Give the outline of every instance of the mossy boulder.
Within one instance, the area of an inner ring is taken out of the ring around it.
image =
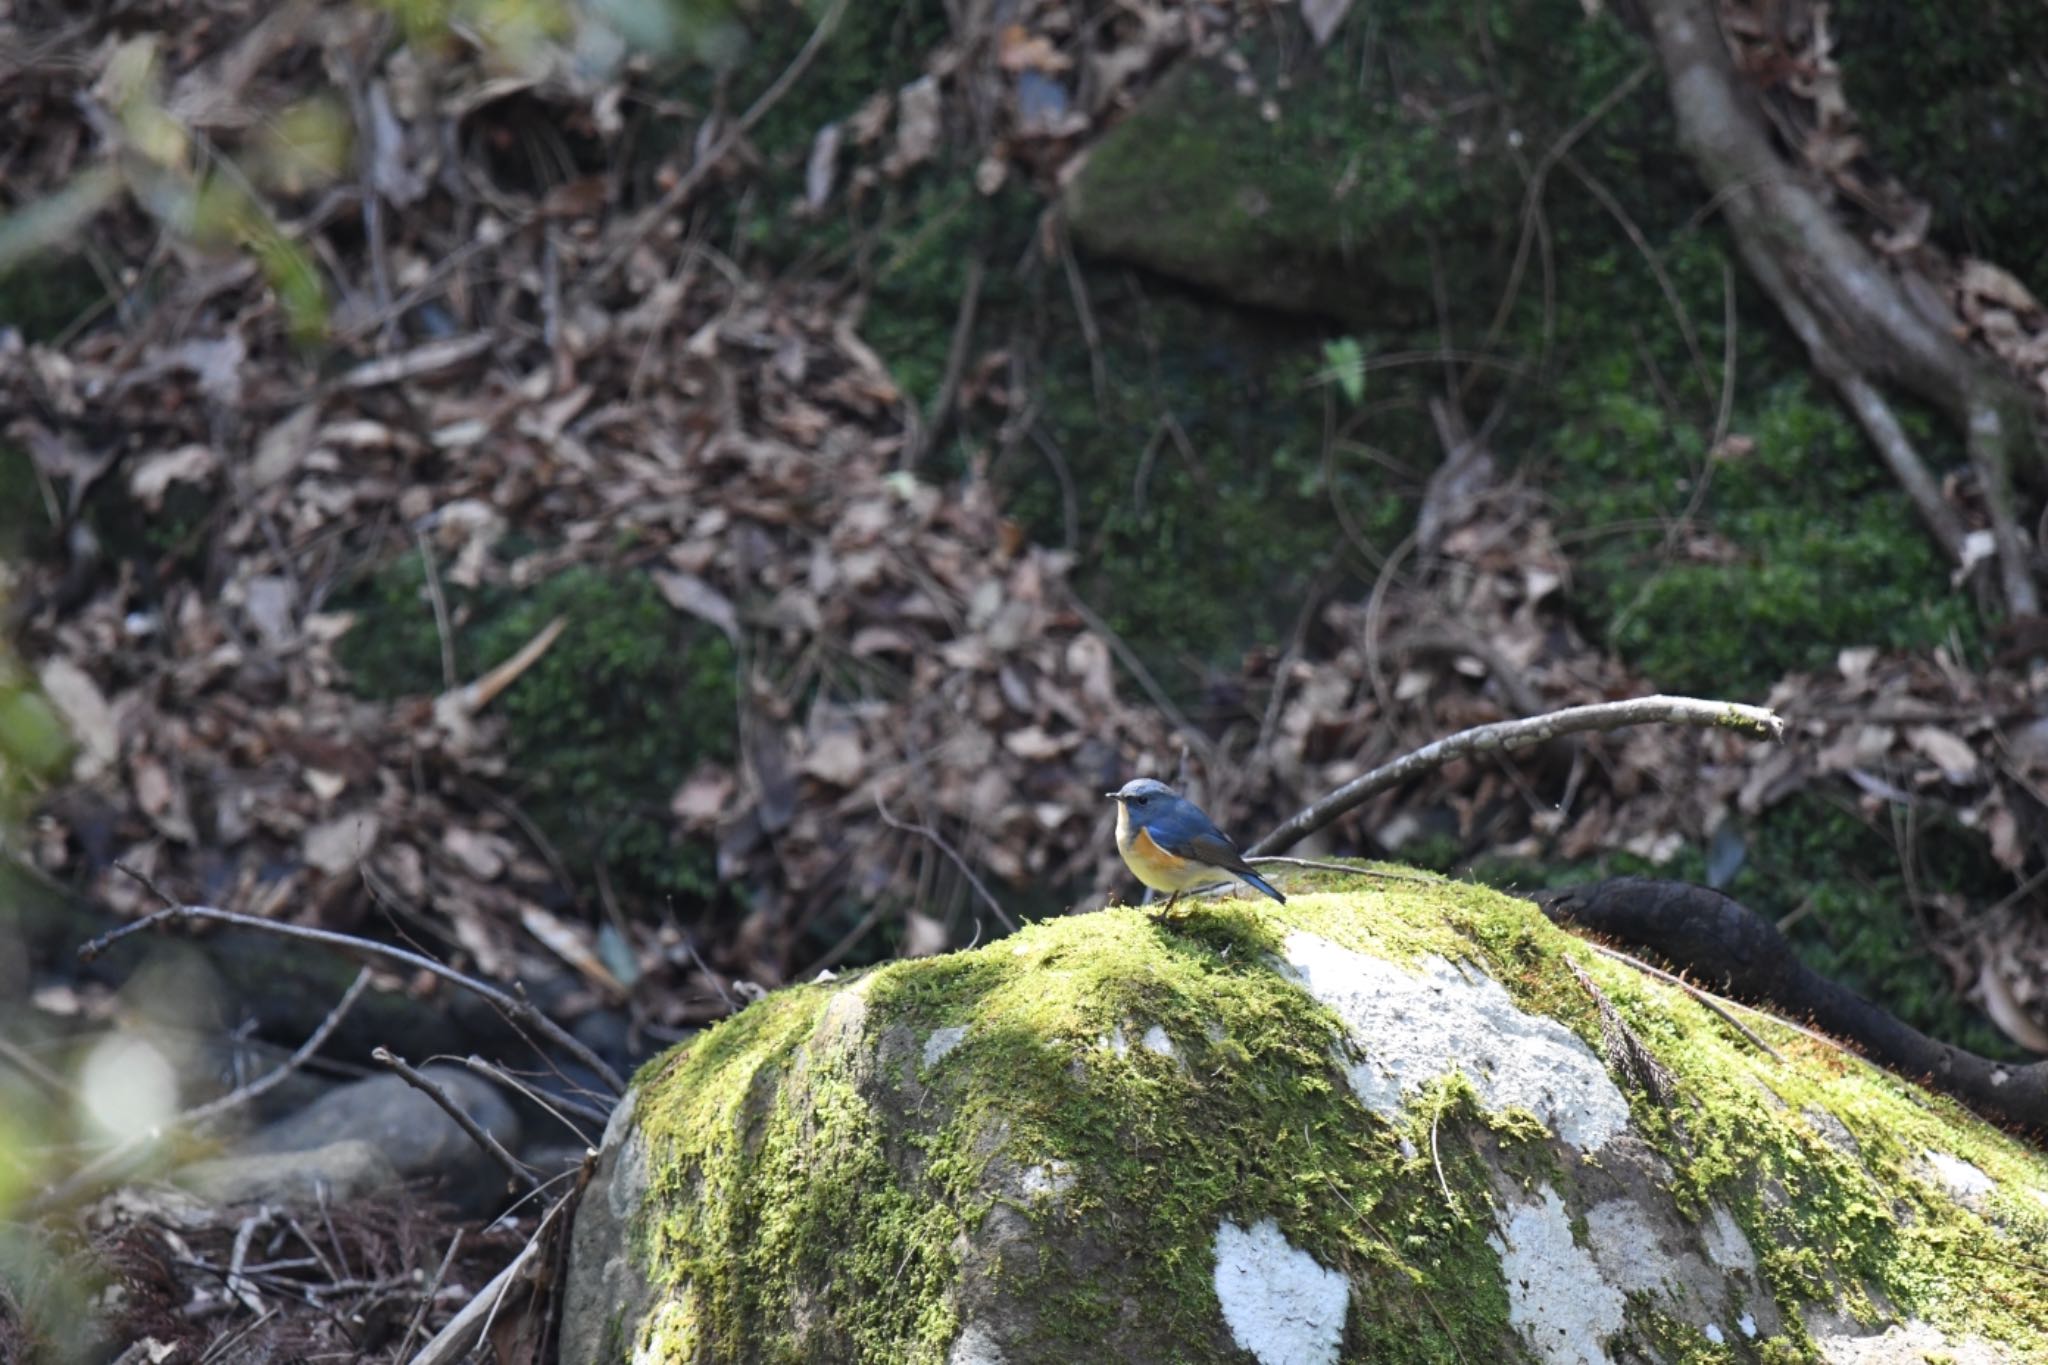
[[[1759,1022],[1774,1057],[1687,996],[1602,957],[1521,902],[1471,885],[1324,876],[1279,907],[1239,900],[1204,903],[1163,922],[1127,909],[1046,921],[977,951],[911,961],[777,993],[645,1067],[613,1121],[574,1227],[563,1359],[579,1361],[1478,1361],[1769,1361],[1893,1359],[1892,1346],[1986,1362],[2048,1359],[2048,1160],[1954,1105],[1792,1029]]]

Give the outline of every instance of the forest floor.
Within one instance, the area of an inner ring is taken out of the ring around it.
[[[950,354],[935,402],[905,393],[894,358],[868,340],[852,262],[766,270],[716,235],[698,200],[751,194],[752,137],[806,73],[808,44],[771,84],[696,107],[639,67],[590,78],[542,31],[488,41],[460,27],[401,46],[375,6],[215,3],[88,6],[0,66],[1,179],[17,219],[79,252],[0,270],[0,545],[17,665],[0,685],[26,858],[44,878],[128,916],[156,908],[149,884],[189,902],[420,943],[490,980],[548,982],[560,1017],[612,1011],[649,1047],[831,966],[965,945],[1023,919],[1133,894],[1110,845],[1104,790],[1139,772],[1186,779],[1241,841],[1376,764],[1461,727],[1657,689],[1582,629],[1572,599],[1576,555],[1541,490],[1491,466],[1431,481],[1416,536],[1382,559],[1370,594],[1308,599],[1276,648],[1167,677],[1075,590],[1076,552],[1033,542],[972,450],[957,478],[922,457],[961,412],[1002,426],[1034,403],[997,351]],[[1967,831],[2010,888],[2048,816],[2048,674],[2019,656],[1970,664],[1961,646],[1906,653],[1856,646],[1769,689],[1791,738],[1775,748],[1710,733],[1635,730],[1447,768],[1353,812],[1322,846],[1423,858],[1511,881],[1599,855],[1645,871],[1701,847],[1700,879],[1725,883],[1747,859],[1744,818],[1801,797],[1883,833],[1927,950],[2015,1036],[2048,1013],[2048,928],[2012,895],[1966,893],[1916,864],[1916,821]],[[1026,27],[935,41],[918,81],[872,88],[813,136],[791,221],[913,176],[947,138],[976,137],[985,189],[1055,186],[1095,131],[1116,121],[1175,53],[1226,43],[1187,10],[1137,7],[1084,46],[1079,15],[1054,4]],[[372,1230],[389,1255],[348,1302],[246,1281],[197,1286],[232,1250],[234,1227],[194,1230],[184,1259],[113,1251],[124,1284],[153,1284],[151,1302],[290,1316],[307,1352],[360,1348],[348,1318],[438,1263],[447,1238],[397,1218]],[[1963,288],[1987,340],[2033,346],[2042,310],[2016,281],[1978,271]],[[44,1000],[86,1024],[112,1016],[113,997],[83,988]],[[1033,80],[1082,68],[1090,97],[1054,107]],[[1678,521],[1670,553],[1712,557],[1720,548]]]

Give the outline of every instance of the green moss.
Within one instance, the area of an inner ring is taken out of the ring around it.
[[[1971,10],[1969,23],[1956,23],[1953,9],[1934,0],[1843,0],[1830,16],[1849,98],[1879,164],[1933,206],[1932,236],[1951,250],[1985,256],[2041,289],[2048,281],[2048,169],[2032,151],[2048,137],[2048,10],[2028,3],[1995,3]]]
[[[1698,1005],[1606,958],[1583,963],[1638,1034],[1679,1077],[1684,1100],[1676,1111],[1636,1111],[1640,1128],[1663,1149],[1676,1174],[1675,1193],[1698,1208],[1715,1199],[1731,1209],[1757,1251],[1766,1285],[1790,1325],[1803,1305],[1818,1304],[1877,1321],[1876,1293],[1893,1311],[1924,1319],[1953,1334],[1979,1333],[2015,1346],[2023,1359],[2048,1349],[2048,1322],[2038,1311],[2038,1288],[2048,1268],[2038,1257],[2041,1210],[2024,1208],[2023,1188],[2048,1179],[2039,1156],[1947,1100],[1927,1094],[1847,1053],[1763,1022],[1761,1031],[1788,1060],[1782,1065],[1765,1058]],[[1929,1149],[1957,1156],[1990,1173],[2003,1189],[1990,1218],[1971,1212],[1930,1182],[1920,1162]],[[1854,1154],[1836,1149],[1814,1125],[1808,1113],[1832,1114],[1854,1137]]]
[[[1901,833],[1829,794],[1814,791],[1777,804],[1759,820],[1726,837],[1740,840],[1742,864],[1719,885],[1740,903],[1779,924],[1805,965],[1884,1007],[1920,1031],[1983,1055],[2017,1059],[2023,1054],[1976,1007],[1959,998],[1942,964],[1930,951],[1931,926],[1913,907],[1915,891],[1935,886],[1971,905],[1993,905],[2010,887],[2011,877],[1993,861],[1981,833],[1936,816],[1915,822],[1909,847],[1900,848]],[[1473,876],[1499,887],[1569,886],[1610,876],[1641,875],[1705,884],[1712,880],[1706,847],[1687,846],[1664,865],[1619,852],[1572,866],[1541,866],[1514,860],[1487,860],[1469,869]]]
[[[666,804],[677,785],[700,760],[730,760],[736,748],[735,664],[730,644],[668,606],[648,579],[636,573],[577,566],[522,592],[493,587],[473,592],[446,585],[458,678],[467,682],[510,658],[558,617],[566,623],[558,640],[490,706],[504,722],[509,792],[550,839],[579,880],[599,864],[628,904],[650,907],[673,897],[706,899],[716,886],[709,847],[677,837]],[[417,555],[393,562],[340,601],[363,616],[337,652],[359,690],[379,698],[436,693],[444,689],[440,638]]]
[[[1574,1173],[1531,1115],[1486,1113],[1469,1083],[1452,1075],[1423,1090],[1391,1124],[1362,1110],[1332,1063],[1343,1045],[1338,1023],[1265,961],[1288,927],[1403,962],[1431,953],[1477,961],[1528,1010],[1557,1018],[1597,1045],[1593,1006],[1560,962],[1572,954],[1677,1078],[1680,1102],[1668,1111],[1636,1096],[1635,1124],[1671,1163],[1683,1208],[1730,1207],[1762,1255],[1764,1286],[1786,1316],[1786,1334],[1732,1355],[1643,1303],[1631,1305],[1630,1338],[1668,1360],[1816,1360],[1796,1316],[1804,1304],[1871,1306],[1873,1294],[1954,1334],[1983,1333],[2026,1354],[2048,1348],[2035,1254],[2048,1214],[2024,1207],[2024,1185],[2048,1187],[2048,1167],[2009,1138],[1847,1055],[1760,1022],[1788,1064],[1765,1059],[1696,1002],[1580,947],[1528,905],[1471,887],[1362,884],[1307,878],[1283,910],[1243,901],[1205,902],[1165,923],[1123,909],[1045,922],[981,951],[889,965],[836,985],[781,992],[642,1071],[639,1127],[649,1141],[655,1190],[636,1248],[663,1294],[653,1330],[666,1358],[940,1360],[958,1327],[948,1296],[961,1255],[992,1210],[991,1166],[1064,1170],[1075,1178],[1054,1207],[1018,1197],[1035,1226],[1038,1259],[1002,1263],[1006,1297],[1035,1306],[1051,1341],[1112,1355],[1126,1343],[1171,1342],[1180,1360],[1231,1360],[1210,1278],[1216,1224],[1273,1217],[1289,1240],[1358,1285],[1346,1331],[1346,1360],[1492,1360],[1509,1348],[1506,1290],[1485,1235],[1492,1229],[1490,1162],[1578,1199]],[[1989,1219],[1959,1208],[1917,1173],[1926,1148],[1968,1159],[2002,1185]],[[1854,1158],[1829,1147],[1803,1115],[1809,1107],[1835,1114],[1862,1146]],[[929,1031],[952,1025],[965,1035],[935,1066],[921,1061]],[[1172,1058],[1134,1044],[1154,1024],[1175,1043]]]
[[[1456,1133],[1479,1118],[1469,1088],[1448,1088],[1417,1128],[1384,1124],[1359,1107],[1330,1063],[1340,1034],[1331,1016],[1260,961],[1277,942],[1275,925],[1249,906],[1225,903],[1199,909],[1164,927],[1127,910],[1036,925],[986,951],[880,967],[857,984],[868,1031],[965,1026],[965,1040],[923,1079],[953,1093],[946,1121],[885,1131],[857,1098],[863,1086],[809,1039],[838,1027],[815,990],[742,1015],[643,1077],[662,1190],[693,1196],[645,1232],[641,1251],[682,1305],[663,1329],[670,1349],[729,1354],[738,1343],[774,1342],[750,1356],[794,1360],[807,1344],[777,1337],[780,1310],[809,1282],[831,1280],[850,1360],[940,1360],[959,1324],[930,1304],[956,1274],[957,1243],[989,1212],[982,1179],[991,1160],[1087,1173],[1064,1199],[1060,1221],[1108,1216],[1146,1253],[1138,1265],[1116,1252],[1112,1290],[1092,1249],[1047,1237],[1047,1255],[1015,1292],[1043,1305],[1042,1319],[1078,1349],[1097,1349],[1115,1334],[1184,1345],[1186,1360],[1235,1359],[1218,1346],[1210,1248],[1218,1218],[1275,1218],[1292,1242],[1371,1285],[1352,1310],[1350,1331],[1372,1360],[1398,1343],[1404,1359],[1453,1362],[1463,1353],[1490,1357],[1506,1336],[1506,1296],[1484,1234],[1485,1171]],[[1446,1177],[1462,1195],[1458,1210],[1443,1207],[1435,1182],[1403,1181],[1402,1137],[1428,1144],[1430,1124],[1441,1126]],[[1157,1024],[1176,1042],[1173,1060],[1134,1045],[1135,1034]],[[836,1277],[865,1265],[886,1273],[839,1290]],[[856,1203],[828,1185],[843,1178],[875,1194]],[[1456,934],[1402,934],[1402,943],[1452,945]],[[1121,1055],[1110,1038],[1132,1035]]]
[[[1560,399],[1570,412],[1553,431],[1548,457],[1556,462],[1558,490],[1586,531],[1621,528],[1592,538],[1580,566],[1592,599],[1582,604],[1607,630],[1611,643],[1665,688],[1756,701],[1786,672],[1827,667],[1845,645],[1909,649],[1977,635],[1970,604],[1950,590],[1941,556],[1845,414],[1784,356],[1770,370],[1786,376],[1764,387],[1745,385],[1732,428],[1755,442],[1753,452],[1708,462],[1701,429],[1673,421],[1659,403],[1622,384],[1567,379]],[[1701,477],[1711,480],[1689,548],[1671,543],[1662,519],[1686,504]]]
[[[18,327],[27,343],[47,343],[73,325],[83,315],[106,299],[106,285],[88,261],[81,256],[51,254],[0,273],[0,327]]]
[[[44,549],[53,529],[46,502],[30,454],[22,447],[0,439],[0,559],[39,553]]]

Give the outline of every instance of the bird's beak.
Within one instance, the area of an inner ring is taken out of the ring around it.
[[[1119,798],[1119,793],[1115,792],[1104,792],[1105,799],[1118,800]]]

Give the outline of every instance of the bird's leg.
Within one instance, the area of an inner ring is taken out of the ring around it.
[[[1178,890],[1170,894],[1167,902],[1152,916],[1156,920],[1164,920],[1171,911],[1180,894]]]

